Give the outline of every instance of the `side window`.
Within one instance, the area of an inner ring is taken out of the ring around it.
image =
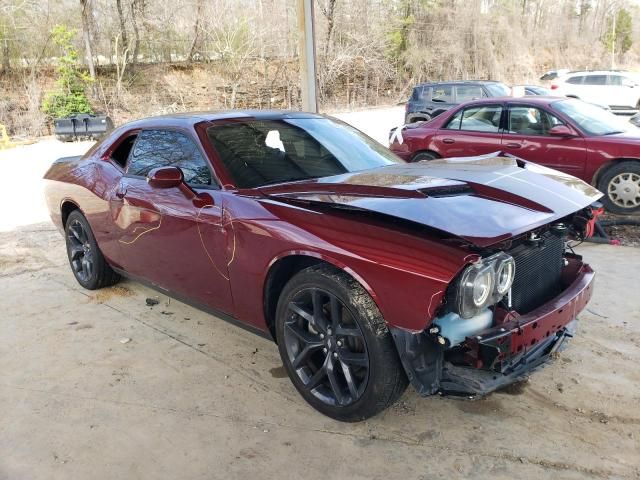
[[[432,102],[445,103],[453,103],[452,90],[452,85],[439,85],[433,87]]]
[[[124,169],[125,168],[132,148],[136,140],[137,134],[132,134],[125,138],[111,154],[111,159],[120,166]]]
[[[509,110],[509,118],[508,133],[527,135],[548,135],[548,131],[554,126],[564,124],[558,118],[543,110],[535,107],[525,106],[511,106]]]
[[[460,110],[451,118],[447,124],[446,123],[445,129],[458,130],[459,130],[463,112],[463,110]]]
[[[567,79],[566,82],[566,83],[573,84],[579,84],[577,85],[583,84],[583,81],[585,77],[581,75],[577,75],[579,76],[574,76]]]
[[[589,75],[585,77],[584,82],[585,85],[606,85],[607,83],[607,76],[605,75]]]
[[[183,172],[186,184],[211,185],[211,174],[206,161],[202,156],[196,145],[189,137],[182,133],[168,130],[145,130],[140,133],[134,147],[129,163],[127,174],[146,176],[150,170],[158,167],[169,166],[179,167]]]
[[[456,101],[461,103],[470,100],[482,98],[484,96],[482,87],[478,86],[466,85],[460,85],[455,87],[456,97]]]
[[[462,115],[460,125],[460,130],[475,131],[495,133],[499,132],[500,128],[500,122],[502,111],[502,107],[497,105],[482,105],[465,109]]]
[[[423,86],[421,87],[419,86],[414,88],[412,96],[412,100],[417,101],[424,101],[428,100],[430,95],[431,87]]]
[[[610,85],[619,86],[623,85],[623,77],[619,75],[609,75],[608,78],[607,84]]]

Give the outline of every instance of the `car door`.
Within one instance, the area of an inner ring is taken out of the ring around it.
[[[162,129],[140,131],[129,156],[125,173],[118,186],[111,210],[112,219],[119,232],[120,257],[125,271],[184,297],[228,313],[233,312],[227,263],[233,248],[233,238],[225,218],[223,198],[212,176],[210,167],[195,138],[185,131]],[[153,168],[175,166],[183,171],[185,182],[196,195],[191,197],[178,188],[154,188],[146,181],[146,176]]]
[[[513,103],[508,105],[506,124],[507,125],[502,137],[502,146],[504,151],[525,159],[580,177],[584,171],[586,159],[586,146],[584,138],[574,129],[569,126],[576,135],[571,137],[550,136],[549,131],[553,126],[567,124],[540,106]]]
[[[611,93],[612,101],[611,105],[626,108],[637,108],[638,100],[640,93],[637,83],[629,77],[618,74],[610,74],[608,77],[608,82]]]
[[[431,99],[428,104],[430,112],[434,114],[431,116],[436,116],[456,105],[454,98],[453,84],[439,84],[433,86],[431,90]]]
[[[615,101],[614,90],[611,86],[607,84],[607,75],[603,74],[585,75],[582,88],[583,92],[580,96],[580,99],[589,102],[605,105],[615,105]]]
[[[436,135],[434,140],[437,151],[444,157],[469,156],[488,154],[500,150],[502,133],[500,127],[503,108],[501,103],[491,104],[473,105],[457,111]]]

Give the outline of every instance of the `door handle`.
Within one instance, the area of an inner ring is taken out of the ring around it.
[[[513,149],[521,148],[521,144],[517,143],[506,143],[505,146],[509,148],[515,148]]]
[[[442,142],[447,144],[451,144],[455,143],[455,140],[451,138],[444,138],[442,141]]]

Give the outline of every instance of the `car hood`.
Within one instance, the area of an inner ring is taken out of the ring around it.
[[[599,142],[606,141],[617,144],[621,144],[621,143],[633,145],[637,147],[640,143],[640,130],[637,128],[633,128],[629,130],[624,132],[608,135],[602,135],[595,137],[590,137],[595,139]]]
[[[480,247],[489,246],[566,216],[588,206],[602,196],[600,192],[583,181],[564,173],[513,157],[496,153],[484,156],[453,158],[406,164],[400,164],[306,181],[275,185],[261,188],[261,194],[284,201],[321,204],[335,208],[371,212],[420,224],[463,239]]]

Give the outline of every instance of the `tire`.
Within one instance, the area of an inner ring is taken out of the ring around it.
[[[276,337],[282,361],[294,386],[308,403],[318,411],[338,421],[352,422],[364,420],[375,415],[393,404],[406,389],[408,382],[389,331],[374,301],[358,282],[344,272],[327,265],[309,267],[299,272],[285,286],[280,296],[276,312]]]
[[[640,162],[636,161],[623,161],[613,165],[603,172],[598,182],[597,188],[604,194],[602,201],[607,211],[618,214],[632,214],[640,212]]]
[[[439,158],[439,157],[436,153],[428,151],[422,151],[424,152],[419,152],[414,155],[411,160],[411,162],[428,161],[433,160]]]
[[[65,238],[70,267],[78,283],[86,289],[93,290],[113,285],[119,281],[120,277],[108,264],[100,250],[87,220],[79,210],[74,210],[69,214],[65,226]]]

